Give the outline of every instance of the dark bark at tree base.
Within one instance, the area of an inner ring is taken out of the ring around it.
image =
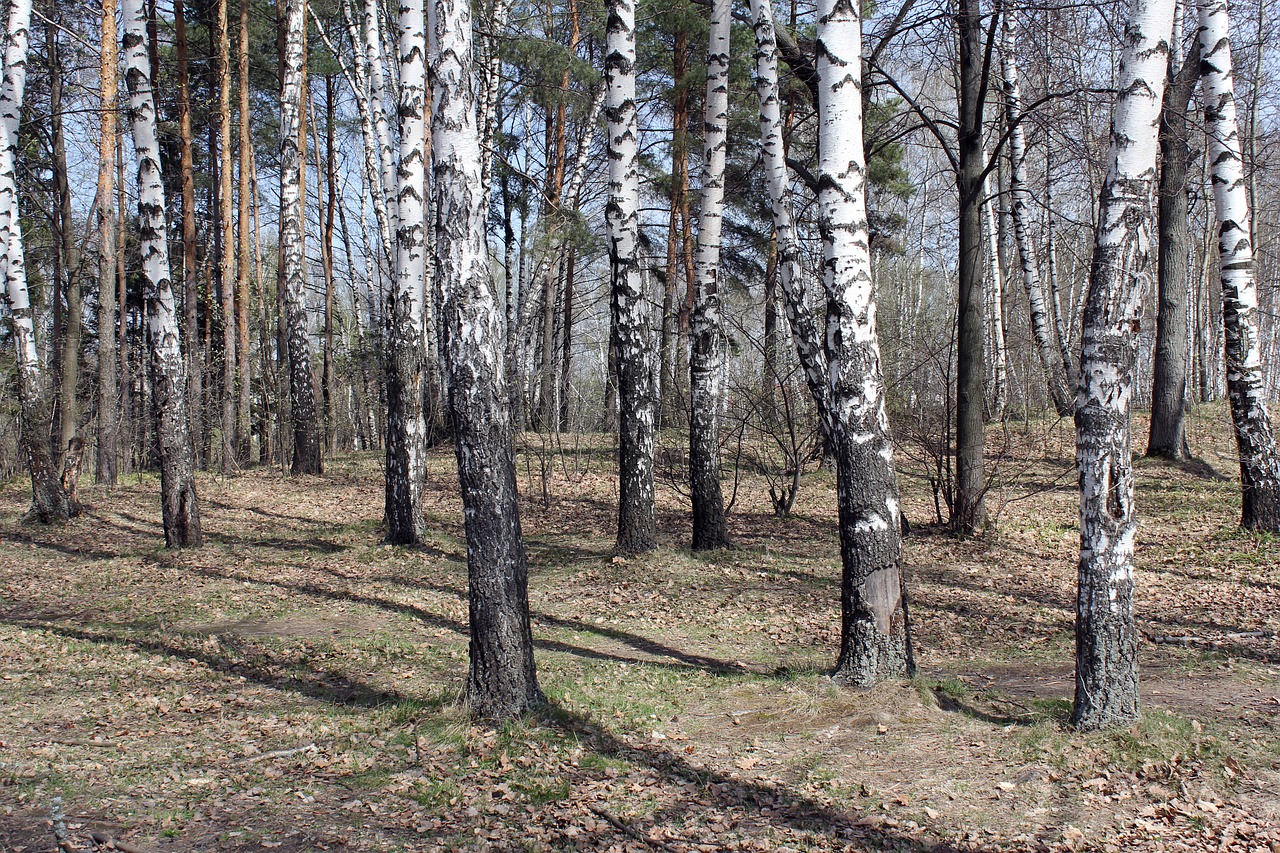
[[[1076,637],[1076,673],[1074,703],[1070,722],[1073,727],[1086,731],[1125,727],[1137,721],[1139,714],[1139,703],[1136,626],[1132,618],[1125,618],[1123,604],[1118,614],[1114,609],[1105,580],[1096,574],[1089,578],[1081,568]],[[1122,585],[1117,597],[1131,601],[1133,585],[1131,580]]]

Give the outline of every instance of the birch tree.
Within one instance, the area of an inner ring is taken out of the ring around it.
[[[138,218],[150,364],[152,402],[161,466],[162,517],[167,548],[198,546],[201,540],[199,508],[193,475],[194,459],[187,409],[185,367],[181,346],[181,336],[170,272],[165,199],[156,126],[156,117],[151,68],[146,45],[147,21],[141,0],[123,0],[121,7],[124,26],[123,45],[129,101],[129,114],[137,159]]]
[[[1135,517],[1130,421],[1138,333],[1145,290],[1155,272],[1151,203],[1154,191],[1159,117],[1175,0],[1133,0],[1126,25],[1112,123],[1108,174],[1102,189],[1089,287],[1083,316],[1080,376],[1076,410],[1077,458],[1081,491],[1081,521],[1076,633],[1076,680],[1072,724],[1086,730],[1126,725],[1136,720],[1138,712],[1137,632],[1133,614]]]
[[[481,181],[481,154],[477,131],[471,7],[467,0],[430,0],[428,11],[432,87],[434,227],[449,395],[467,539],[470,631],[470,664],[466,693],[472,714],[498,720],[518,716],[544,700],[537,684],[527,597],[527,556],[521,532],[508,397],[502,349],[503,317],[490,274]]]
[[[32,480],[33,502],[27,518],[47,523],[66,521],[71,509],[51,457],[49,446],[51,416],[38,356],[34,313],[30,303],[18,206],[16,167],[18,132],[26,81],[26,68],[32,7],[31,0],[14,0],[10,7],[4,60],[3,81],[0,85],[0,258],[7,305],[11,316],[16,353],[22,446]]]
[[[693,521],[692,548],[696,550],[728,547],[729,542],[720,477],[719,442],[719,418],[725,369],[723,324],[720,314],[719,277],[727,137],[731,7],[729,0],[714,0],[711,9],[705,108],[702,196],[695,262],[695,300],[690,320],[690,479]]]
[[[1246,529],[1280,533],[1280,462],[1266,404],[1266,391],[1258,327],[1259,315],[1248,198],[1244,176],[1234,94],[1227,0],[1201,0],[1199,7],[1200,68],[1214,201],[1217,219],[1227,384],[1241,471],[1242,499],[1241,525]]]
[[[1026,168],[1026,143],[1021,104],[1021,88],[1018,70],[1018,40],[1019,20],[1015,10],[1009,9],[1002,16],[1001,66],[1006,124],[1009,136],[1010,172],[1010,210],[1024,287],[1028,300],[1030,325],[1037,352],[1046,374],[1049,396],[1059,416],[1065,416],[1073,412],[1074,404],[1069,386],[1072,380],[1057,353],[1055,331],[1051,325],[1035,251],[1031,243],[1028,218],[1031,201]]]
[[[850,685],[864,686],[906,673],[909,655],[902,585],[900,513],[892,448],[882,380],[866,210],[866,183],[861,84],[861,23],[856,5],[835,0],[820,0],[818,5],[817,52],[819,137],[818,216],[823,245],[823,285],[827,303],[827,375],[832,413],[829,434],[837,464],[837,487],[842,565],[842,630],[835,679]]]
[[[605,212],[610,263],[610,293],[612,320],[611,344],[616,362],[619,405],[619,508],[616,550],[619,554],[637,554],[657,548],[653,463],[654,426],[656,410],[649,302],[639,261],[639,184],[637,146],[637,115],[635,99],[635,0],[611,0],[607,3],[605,75],[607,92],[605,112],[608,126],[609,196]]]
[[[319,474],[322,470],[320,438],[310,349],[305,291],[305,278],[303,189],[305,162],[300,149],[300,130],[305,102],[305,79],[303,54],[305,47],[305,0],[287,0],[285,7],[284,67],[282,78],[280,155],[281,243],[286,328],[294,443],[291,469],[294,474]]]
[[[425,63],[426,41],[423,0],[399,0],[400,119],[400,160],[398,172],[395,280],[388,306],[390,317],[387,358],[387,444],[386,497],[387,541],[397,545],[418,542],[424,532],[420,498],[424,487],[426,440],[422,388],[425,338],[426,274],[425,244],[426,68]]]
[[[988,415],[991,420],[1001,420],[1007,403],[1008,387],[1008,361],[1003,311],[1004,277],[999,254],[999,224],[993,203],[989,174],[983,185],[984,198],[982,208],[987,240],[986,263],[987,267],[986,286],[986,304],[989,351],[991,364],[991,383]],[[990,157],[983,151],[983,162],[989,162]]]

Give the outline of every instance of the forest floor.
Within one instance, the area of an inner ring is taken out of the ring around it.
[[[838,565],[832,475],[807,474],[791,517],[774,517],[762,479],[744,478],[730,519],[735,549],[691,556],[684,499],[668,484],[660,489],[663,549],[639,560],[611,558],[615,489],[607,437],[564,437],[557,448],[526,435],[520,471],[538,671],[549,703],[539,716],[495,730],[471,724],[457,702],[467,663],[465,546],[450,448],[433,452],[427,503],[430,542],[408,550],[381,544],[381,463],[371,454],[329,459],[324,477],[284,478],[277,468],[199,477],[206,545],[177,554],[163,550],[156,478],[131,474],[119,489],[83,488],[87,513],[61,529],[20,526],[30,487],[20,479],[0,488],[0,853],[54,850],[49,804],[62,796],[76,845],[99,831],[148,851],[262,850],[1204,850],[1280,852],[1280,540],[1238,533],[1238,484],[1225,409],[1198,409],[1191,424],[1191,447],[1223,476],[1139,460],[1138,610],[1144,719],[1131,730],[1082,736],[1065,726],[1072,693],[1072,633],[1078,508],[1070,421],[1014,424],[989,436],[1001,459],[989,504],[998,514],[995,536],[961,543],[932,527],[933,495],[903,452],[903,503],[915,527],[905,544],[919,677],[864,692],[837,689],[827,676],[838,638]]]

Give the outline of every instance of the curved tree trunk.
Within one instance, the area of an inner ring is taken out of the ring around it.
[[[396,545],[419,542],[424,532],[420,498],[425,485],[426,434],[423,413],[422,374],[424,361],[426,286],[425,229],[426,81],[425,52],[426,39],[423,0],[402,0],[399,7],[400,115],[401,121],[399,183],[397,191],[396,277],[389,302],[390,324],[386,357],[388,425],[386,487],[387,541]]]
[[[125,29],[123,41],[134,145],[138,160],[137,184],[140,249],[144,282],[153,407],[161,466],[162,515],[167,548],[176,548],[200,545],[201,535],[198,502],[193,476],[194,458],[187,411],[185,366],[181,349],[181,337],[170,273],[164,197],[150,64],[146,48],[146,20],[141,0],[123,0],[121,7]]]
[[[819,221],[824,250],[823,283],[828,305],[828,374],[832,411],[830,440],[836,461],[842,567],[842,630],[836,680],[861,687],[907,673],[909,652],[902,591],[900,515],[877,337],[865,201],[866,176],[860,83],[861,25],[856,7],[838,0],[821,0],[818,7],[819,143]]]
[[[1030,326],[1040,359],[1046,373],[1049,396],[1059,416],[1071,415],[1075,402],[1067,385],[1070,379],[1056,351],[1054,338],[1056,331],[1051,328],[1034,248],[1031,244],[1028,219],[1031,195],[1027,185],[1025,132],[1021,122],[1021,93],[1017,60],[1017,37],[1019,25],[1016,10],[1006,9],[1002,18],[1001,68],[1005,100],[1006,124],[1009,128],[1011,214],[1021,267],[1024,288],[1028,298]]]
[[[1158,267],[1158,307],[1154,360],[1151,420],[1146,455],[1174,460],[1190,458],[1185,432],[1189,339],[1189,300],[1191,289],[1188,273],[1189,236],[1187,179],[1190,151],[1188,142],[1187,109],[1198,78],[1200,49],[1196,46],[1180,68],[1171,53],[1168,72],[1172,82],[1165,94],[1159,133],[1161,160],[1158,205],[1159,250]]]
[[[27,517],[47,523],[66,521],[71,509],[49,452],[51,420],[49,402],[45,395],[36,345],[34,315],[30,304],[19,215],[16,179],[16,154],[19,124],[25,88],[30,19],[32,12],[31,0],[15,0],[10,6],[2,83],[0,87],[0,257],[7,304],[11,315],[16,353],[22,444],[32,479],[33,505]]]
[[[305,162],[301,152],[300,131],[305,102],[305,77],[303,53],[305,46],[305,0],[287,0],[285,11],[285,60],[283,72],[281,110],[281,248],[292,423],[294,436],[291,471],[295,474],[318,474],[322,472],[321,447],[311,358],[305,290],[304,219],[303,201]]]
[[[111,487],[116,485],[118,473],[119,384],[117,366],[116,325],[117,303],[115,205],[115,186],[119,52],[116,23],[116,0],[103,0],[101,13],[100,82],[101,102],[98,185],[99,283],[97,317],[98,345],[98,434],[96,479],[99,484]]]
[[[497,720],[518,716],[544,700],[537,684],[527,597],[527,558],[521,532],[505,371],[501,354],[502,316],[490,275],[486,235],[486,211],[480,203],[481,155],[476,128],[470,4],[464,0],[431,0],[429,7],[433,93],[433,132],[435,229],[449,395],[467,534],[470,623],[470,665],[466,697],[473,715]]]
[[[1206,161],[1211,164],[1213,190],[1218,227],[1227,384],[1239,455],[1242,483],[1242,527],[1280,534],[1280,460],[1267,409],[1265,383],[1258,332],[1258,305],[1248,198],[1245,185],[1233,87],[1228,5],[1226,0],[1201,0],[1199,12],[1201,60],[1200,64],[1209,152]]]
[[[611,275],[612,347],[616,361],[619,402],[619,509],[616,551],[620,554],[636,554],[657,548],[653,461],[653,451],[656,402],[653,381],[649,299],[638,259],[639,227],[639,192],[635,90],[635,0],[609,0],[607,7],[607,43],[605,65],[609,143],[609,199],[606,207]]]
[[[729,0],[715,0],[711,6],[710,37],[707,65],[701,207],[695,262],[695,300],[690,322],[690,479],[693,521],[692,548],[696,550],[728,547],[729,541],[720,478],[719,439],[719,411],[723,394],[724,369],[724,338],[718,293],[727,137],[730,33],[731,11]]]
[[[1083,318],[1081,366],[1076,415],[1078,464],[1081,490],[1081,529],[1076,634],[1076,680],[1072,724],[1087,730],[1126,725],[1136,720],[1138,712],[1137,632],[1133,610],[1133,559],[1136,530],[1130,424],[1137,341],[1144,291],[1155,272],[1150,201],[1154,190],[1159,113],[1163,93],[1174,0],[1133,0],[1126,26],[1111,133],[1110,168],[1102,190],[1089,290]]]

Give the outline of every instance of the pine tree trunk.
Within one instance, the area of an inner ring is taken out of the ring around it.
[[[866,166],[864,154],[861,85],[861,24],[856,7],[838,0],[822,0],[818,7],[819,142],[818,214],[823,243],[823,284],[828,306],[827,335],[832,430],[829,436],[836,461],[842,572],[842,631],[835,680],[854,686],[867,686],[908,673],[908,638],[902,590],[900,511],[882,378],[865,201]]]
[[[1200,66],[1209,151],[1205,161],[1211,165],[1214,202],[1217,217],[1227,386],[1238,449],[1242,484],[1242,528],[1280,534],[1280,458],[1266,405],[1266,389],[1259,342],[1259,315],[1248,196],[1246,191],[1234,94],[1227,0],[1200,0],[1199,15]]]
[[[694,550],[724,548],[730,545],[720,482],[719,436],[719,411],[723,394],[725,364],[722,320],[720,315],[719,274],[727,136],[731,5],[729,0],[714,0],[711,9],[705,108],[702,198],[695,263],[695,301],[690,323],[690,479],[693,523],[692,546]]]
[[[1088,294],[1084,310],[1080,380],[1076,409],[1077,455],[1081,489],[1081,542],[1076,632],[1076,685],[1072,724],[1087,730],[1131,724],[1138,716],[1137,630],[1133,612],[1135,519],[1130,417],[1143,291],[1156,272],[1150,203],[1155,185],[1158,126],[1175,0],[1133,0],[1126,26],[1111,133],[1110,167],[1102,192]]]
[[[982,211],[984,158],[983,154],[982,43],[983,23],[977,0],[960,0],[956,18],[960,31],[959,46],[960,78],[957,188],[959,199],[959,245],[956,436],[956,480],[951,525],[956,534],[968,535],[983,527],[986,481],[984,468],[985,442],[983,418],[984,339],[983,285],[984,265]]]
[[[1192,290],[1188,275],[1189,227],[1187,176],[1190,157],[1187,123],[1187,109],[1199,75],[1199,48],[1195,46],[1180,68],[1171,55],[1169,65],[1170,85],[1165,94],[1159,133],[1161,160],[1158,205],[1159,252],[1158,259],[1158,307],[1154,360],[1151,417],[1147,455],[1174,460],[1190,459],[1185,430],[1189,328],[1188,304]]]
[[[283,72],[281,114],[281,248],[286,316],[286,326],[294,448],[291,469],[293,474],[318,474],[322,472],[321,449],[310,348],[305,288],[305,274],[303,189],[305,161],[300,140],[305,106],[305,0],[287,0],[285,7],[285,60]]]
[[[433,91],[434,219],[450,405],[466,524],[471,638],[467,699],[473,714],[490,720],[517,717],[544,700],[537,684],[527,597],[527,557],[521,532],[506,378],[500,351],[502,318],[490,276],[486,235],[487,210],[480,205],[481,155],[476,127],[470,4],[461,0],[430,0],[429,13]]]
[[[185,366],[181,349],[181,335],[170,274],[164,196],[150,66],[145,45],[147,23],[140,0],[123,0],[121,7],[125,29],[123,41],[134,145],[138,160],[137,174],[139,235],[147,314],[147,331],[151,371],[151,391],[161,469],[162,514],[167,548],[179,548],[200,545],[201,535],[198,501],[193,478],[194,458],[187,411]]]
[[[236,415],[237,459],[242,466],[248,464],[251,456],[252,429],[251,418],[251,367],[249,346],[250,273],[253,263],[250,238],[250,153],[252,146],[249,78],[250,74],[249,41],[249,0],[240,0],[238,56],[238,110],[239,114],[237,243],[236,266],[236,346],[238,382]]]
[[[178,97],[180,148],[180,183],[183,292],[182,297],[183,321],[182,333],[186,357],[186,403],[188,407],[192,445],[196,466],[204,464],[199,452],[203,444],[203,367],[199,345],[200,337],[198,323],[198,275],[196,257],[196,237],[193,156],[187,31],[184,0],[174,0],[175,42],[179,90]],[[152,79],[154,81],[156,61],[152,61]],[[156,26],[153,19],[148,26]]]
[[[563,319],[562,324],[563,340],[560,379],[561,383],[559,396],[560,400],[559,425],[561,430],[568,430],[570,426],[570,411],[572,352],[572,334],[574,322],[574,293],[576,258],[576,247],[570,244],[565,266],[565,276],[563,288]]]
[[[1031,243],[1028,220],[1031,197],[1027,182],[1025,131],[1022,124],[1021,92],[1017,56],[1018,17],[1015,10],[1007,9],[1002,18],[1001,68],[1005,101],[1006,124],[1009,128],[1011,215],[1024,286],[1028,299],[1031,330],[1040,360],[1046,374],[1049,395],[1059,416],[1071,415],[1075,402],[1067,385],[1072,379],[1061,364],[1054,345],[1055,331],[1051,328],[1034,248]]]
[[[390,325],[387,347],[387,405],[388,423],[386,493],[387,541],[393,544],[414,544],[425,534],[420,498],[425,485],[426,430],[423,415],[423,380],[426,303],[425,215],[426,91],[424,8],[421,0],[402,0],[399,7],[400,116],[401,124],[399,183],[397,190],[396,279],[389,301]]]
[[[59,36],[56,26],[50,22],[47,28],[46,44],[49,58],[50,114],[49,121],[52,138],[55,193],[58,200],[57,218],[58,253],[64,273],[63,286],[66,301],[60,362],[58,420],[59,434],[54,448],[56,460],[67,452],[70,442],[77,436],[79,424],[79,404],[80,352],[83,334],[83,322],[80,255],[75,238],[75,228],[68,174],[63,114],[64,64],[59,44]]]
[[[335,155],[335,101],[336,95],[334,78],[332,74],[325,76],[325,102],[326,112],[325,135],[325,165],[326,199],[322,251],[325,286],[324,319],[324,355],[322,375],[325,432],[328,452],[336,454],[338,447],[334,361],[335,329],[334,321],[335,273],[334,254],[335,214],[340,201],[337,197],[337,181]]]
[[[223,334],[221,405],[221,469],[225,473],[235,470],[240,464],[236,438],[237,420],[236,396],[237,336],[236,289],[233,285],[233,262],[232,173],[230,73],[230,38],[228,22],[228,0],[218,0],[216,8],[215,35],[218,51],[216,71],[219,96],[218,107],[218,220],[221,230],[219,261],[219,279],[221,283]]]
[[[116,0],[103,0],[101,13],[100,88],[101,102],[98,185],[99,284],[97,318],[98,346],[98,435],[96,479],[99,485],[116,486],[118,473],[119,391],[116,342],[117,288],[116,270],[115,191],[114,181],[116,164],[119,52],[116,27]]]
[[[639,195],[635,63],[636,53],[634,0],[609,0],[607,7],[605,70],[609,143],[609,199],[606,207],[611,275],[612,347],[616,361],[619,420],[619,508],[616,552],[623,555],[643,553],[657,548],[653,455],[656,402],[654,397],[649,299],[639,261]]]

